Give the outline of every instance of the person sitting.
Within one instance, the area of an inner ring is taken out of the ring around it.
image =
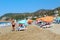
[[[25,25],[21,24],[20,23],[17,29],[18,31],[25,30]]]

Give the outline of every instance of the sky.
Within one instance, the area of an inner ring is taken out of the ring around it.
[[[60,0],[0,0],[0,16],[1,16],[7,13],[19,13],[30,12],[34,12],[41,9],[53,9],[57,7],[60,7]]]

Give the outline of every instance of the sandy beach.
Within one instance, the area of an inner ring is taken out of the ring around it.
[[[41,28],[36,27],[34,25],[30,25],[27,27],[27,30],[24,31],[11,31],[11,27],[7,27],[2,29],[0,29],[0,32],[2,31],[2,34],[4,34],[4,35],[1,35],[1,33],[0,33],[0,40],[60,40],[60,35],[59,34],[57,34],[50,31],[49,30],[41,29]],[[3,31],[2,30],[3,30]]]
[[[49,28],[46,29],[54,33],[59,34],[60,34],[60,24],[54,24],[53,27]]]
[[[0,27],[0,35],[5,35],[7,33],[11,32],[12,28],[13,27]]]

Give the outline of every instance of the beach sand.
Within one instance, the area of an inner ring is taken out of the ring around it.
[[[7,32],[5,35],[0,35],[0,40],[60,40],[60,35],[58,34],[54,34],[56,33],[51,32],[48,30],[43,29],[33,26],[35,25],[30,25],[26,28],[28,29],[24,31],[11,31],[11,26],[10,28],[6,27],[9,29],[5,29],[4,27],[4,30],[8,30],[6,31],[10,30],[8,34]],[[1,29],[0,28],[0,30],[1,30]]]
[[[54,33],[59,34],[60,34],[60,24],[54,24],[53,27],[49,28],[46,29]]]
[[[0,35],[4,35],[10,32],[11,32],[12,28],[13,27],[0,27]]]

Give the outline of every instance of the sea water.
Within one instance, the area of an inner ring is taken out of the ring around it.
[[[0,22],[0,27],[12,26],[11,25],[11,23],[9,22]]]

